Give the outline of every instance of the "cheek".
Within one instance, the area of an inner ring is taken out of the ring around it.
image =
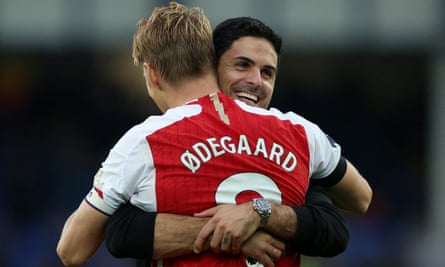
[[[238,79],[236,75],[233,75],[233,73],[225,73],[219,76],[219,85],[221,90],[226,93],[230,91],[230,87],[238,81]]]
[[[267,98],[271,98],[274,90],[274,84],[269,83],[265,83],[267,84],[264,87],[265,95],[266,93]]]
[[[223,93],[228,94],[229,89],[229,85],[225,79],[221,79],[221,77],[218,81],[218,84],[220,89]]]

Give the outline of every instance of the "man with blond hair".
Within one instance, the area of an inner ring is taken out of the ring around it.
[[[65,266],[76,266],[86,261],[103,241],[104,227],[109,215],[113,214],[121,204],[128,202],[146,211],[190,215],[220,204],[222,213],[234,204],[241,209],[251,225],[245,234],[247,246],[252,238],[260,239],[264,231],[279,231],[278,235],[292,236],[294,230],[278,226],[294,211],[284,205],[303,205],[309,179],[322,179],[332,173],[342,160],[339,146],[328,139],[316,125],[292,113],[284,114],[277,110],[269,111],[249,106],[220,93],[213,66],[214,53],[210,23],[199,8],[190,9],[172,2],[168,7],[156,8],[150,17],[142,20],[135,35],[133,54],[136,62],[142,66],[149,95],[165,115],[152,116],[126,133],[113,148],[95,177],[94,186],[79,207],[68,219],[64,227],[57,250]],[[248,259],[241,255],[206,253],[178,257],[194,247],[188,247],[165,252],[158,266],[215,266],[219,265],[246,266]],[[268,254],[271,258],[265,265],[272,266],[274,259],[280,265],[299,266],[298,254],[294,251],[284,254],[282,243],[269,242]],[[230,236],[223,232],[220,238],[226,246],[230,246]],[[251,190],[255,194],[241,194]],[[250,256],[248,250],[244,255]]]

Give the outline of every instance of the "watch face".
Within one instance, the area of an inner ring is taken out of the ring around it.
[[[270,212],[271,205],[270,204],[267,200],[263,199],[255,199],[254,202],[255,208],[258,212],[262,214],[266,214]]]
[[[262,210],[266,210],[268,207],[267,203],[268,205],[268,203],[261,199],[262,200],[258,200],[257,203],[259,209]]]
[[[253,207],[256,212],[261,216],[260,226],[265,226],[271,213],[271,204],[267,200],[259,198],[260,199],[254,199],[253,202]]]

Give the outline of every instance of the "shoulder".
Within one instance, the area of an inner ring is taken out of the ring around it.
[[[194,116],[199,114],[202,110],[201,104],[194,102],[186,105],[179,106],[168,110],[162,115],[154,115],[150,116],[142,122],[135,125],[126,132],[121,138],[120,142],[134,142],[138,140],[143,139],[148,135],[159,130],[167,127],[170,125],[180,121],[185,118]]]
[[[249,106],[241,102],[239,104],[244,110],[264,116],[271,116],[281,121],[287,121],[292,125],[296,125],[301,126],[310,132],[315,131],[319,131],[318,125],[312,122],[300,115],[292,111],[284,112],[276,108],[272,107],[268,109],[264,109],[262,108]]]

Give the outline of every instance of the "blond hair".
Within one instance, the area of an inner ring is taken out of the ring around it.
[[[145,62],[152,65],[161,75],[166,80],[173,83],[176,83],[182,80],[196,77],[210,70],[213,70],[215,54],[212,39],[212,29],[209,20],[204,14],[203,10],[197,7],[189,8],[175,2],[170,2],[169,6],[165,7],[158,7],[154,9],[150,17],[145,17],[138,22],[138,27],[133,39],[133,50],[132,55],[136,66]]]

